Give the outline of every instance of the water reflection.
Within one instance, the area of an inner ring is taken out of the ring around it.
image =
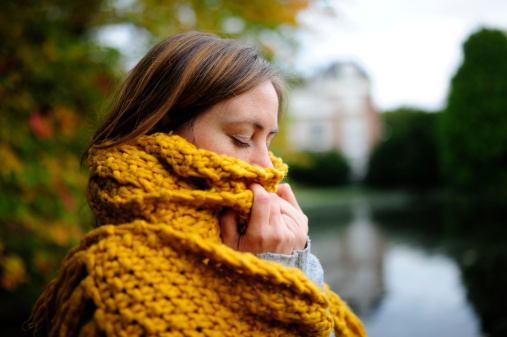
[[[352,217],[350,224],[342,234],[322,237],[318,236],[313,239],[314,243],[313,247],[317,248],[316,252],[321,259],[324,266],[326,282],[334,289],[339,290],[340,295],[348,300],[351,306],[364,315],[368,315],[378,304],[384,293],[384,277],[383,273],[384,251],[384,239],[380,231],[372,224],[369,206],[366,201],[359,200],[351,205]]]
[[[362,318],[369,335],[374,337],[419,336],[456,336],[465,337],[480,336],[480,322],[467,299],[466,288],[462,285],[460,268],[453,258],[444,252],[445,248],[438,231],[439,223],[436,219],[440,213],[418,207],[421,212],[399,214],[393,217],[385,216],[367,199],[360,198],[341,208],[335,208],[326,212],[322,210],[307,212],[311,223],[312,250],[320,259],[324,267],[326,282],[346,300]],[[330,216],[325,225],[313,226],[313,220],[323,221],[322,214]],[[335,214],[338,212],[347,213],[347,216]],[[428,210],[434,217],[428,217]]]
[[[390,245],[385,257],[386,295],[375,314],[363,319],[370,336],[407,336],[424,337],[428,336],[465,337],[479,336],[478,322],[470,306],[466,301],[464,289],[460,282],[460,273],[455,263],[450,259],[440,254],[430,255],[411,247],[397,244]]]

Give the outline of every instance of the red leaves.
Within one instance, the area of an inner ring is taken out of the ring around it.
[[[29,121],[30,127],[37,139],[41,140],[45,140],[51,137],[53,130],[51,118],[50,116],[44,116],[38,111],[40,110],[35,110],[32,114]]]

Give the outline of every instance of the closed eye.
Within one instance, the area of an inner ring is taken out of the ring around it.
[[[245,142],[243,142],[238,139],[234,137],[232,137],[232,139],[236,145],[243,148],[247,148],[250,147],[250,144]]]

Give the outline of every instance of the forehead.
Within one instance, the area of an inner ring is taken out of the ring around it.
[[[257,121],[264,127],[269,128],[276,128],[278,123],[278,96],[271,82],[267,81],[259,85],[242,94],[218,103],[212,107],[207,115],[208,118],[217,118],[225,122],[237,122],[242,120]]]

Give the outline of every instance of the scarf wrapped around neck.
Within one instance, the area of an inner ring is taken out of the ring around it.
[[[267,191],[273,192],[288,170],[279,158],[271,157],[274,168],[262,169],[233,158],[197,148],[179,136],[159,133],[139,137],[129,144],[107,149],[91,149],[88,160],[90,171],[88,201],[100,225],[84,237],[79,245],[72,249],[66,257],[56,279],[51,282],[34,307],[30,325],[38,330],[45,328],[50,336],[328,336],[333,328],[337,336],[366,336],[362,324],[342,300],[330,290],[322,291],[299,270],[261,259],[249,253],[238,252],[224,245],[220,237],[219,215],[224,207],[232,207],[242,219],[248,219],[254,196],[247,186],[253,183],[261,184]]]

